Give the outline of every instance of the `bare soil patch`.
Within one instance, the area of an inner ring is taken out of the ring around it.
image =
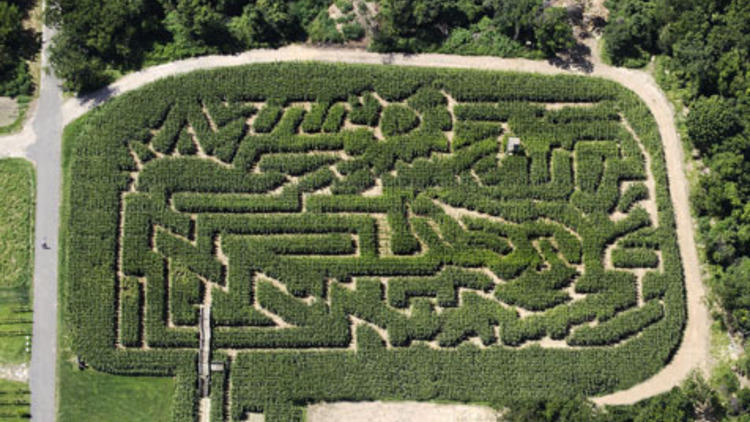
[[[6,126],[11,124],[17,119],[19,114],[19,110],[18,105],[15,99],[7,97],[0,97],[0,126]]]
[[[16,365],[4,365],[0,366],[0,379],[22,382],[28,382],[29,378],[29,363],[23,363]]]
[[[307,422],[316,422],[344,421],[351,422],[420,422],[424,421],[437,422],[496,422],[501,413],[487,406],[422,403],[418,402],[379,402],[354,403],[346,402],[328,404],[326,403],[309,406],[307,410]]]

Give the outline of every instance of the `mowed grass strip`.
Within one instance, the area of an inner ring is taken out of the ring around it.
[[[62,362],[59,369],[58,393],[59,397],[58,422],[123,422],[168,421],[172,412],[172,401],[175,385],[174,378],[164,377],[137,377],[112,375],[89,369],[82,371],[69,362]]]
[[[31,335],[32,316],[31,311],[31,296],[33,261],[34,209],[35,201],[35,170],[31,163],[22,159],[2,159],[0,163],[0,242],[0,364],[27,362],[30,356],[26,349],[27,336]]]
[[[25,383],[5,380],[0,379],[0,421],[5,422],[25,421],[30,419],[30,393],[28,387]]]

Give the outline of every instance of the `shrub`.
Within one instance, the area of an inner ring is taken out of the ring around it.
[[[695,147],[704,152],[709,151],[712,146],[716,144],[721,140],[733,135],[742,129],[738,116],[736,116],[733,105],[727,100],[719,96],[713,96],[711,97],[702,97],[695,101],[689,112],[685,122],[689,136]]]
[[[336,7],[342,12],[340,13],[346,14],[352,11],[353,11],[353,5],[351,1],[347,0],[336,0],[335,3]]]
[[[345,40],[359,40],[363,38],[365,34],[364,28],[357,22],[347,23],[343,25],[341,31]]]
[[[345,39],[336,27],[336,22],[332,19],[330,17],[327,10],[321,10],[319,13],[309,26],[308,31],[310,41],[317,43],[342,43]]]

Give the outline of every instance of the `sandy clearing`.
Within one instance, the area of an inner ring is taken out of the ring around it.
[[[599,63],[595,41],[591,39],[593,59],[596,64],[590,75],[615,81],[635,92],[649,108],[658,124],[665,151],[670,191],[676,218],[678,244],[685,273],[688,310],[688,319],[682,343],[671,362],[653,377],[626,390],[593,399],[597,404],[628,404],[668,390],[682,381],[695,368],[707,370],[709,359],[710,316],[703,302],[705,292],[701,277],[688,198],[688,186],[683,167],[684,160],[681,142],[677,133],[670,104],[651,76],[642,71],[610,67]],[[275,50],[255,50],[232,56],[206,56],[160,65],[127,75],[103,90],[86,97],[69,99],[63,105],[63,122],[67,124],[87,111],[112,97],[165,77],[185,73],[196,70],[277,61],[310,61],[462,68],[540,73],[549,75],[581,72],[565,70],[546,62],[521,59],[502,59],[494,57],[471,57],[434,54],[411,55],[370,53],[363,50],[349,49],[345,50],[318,48],[300,45],[293,45]]]
[[[207,397],[200,398],[199,406],[200,422],[210,422],[210,417],[211,399]]]
[[[351,422],[419,422],[423,421],[440,422],[496,422],[501,413],[487,406],[424,403],[420,402],[378,402],[361,402],[355,403],[347,402],[314,404],[307,408],[307,422],[316,422],[344,421]]]
[[[10,124],[14,122],[18,116],[19,112],[18,104],[15,99],[8,97],[0,97],[0,126],[5,126]]]
[[[0,158],[15,157],[26,157],[26,149],[36,141],[36,135],[33,130],[31,122],[33,121],[30,117],[26,122],[21,131],[17,133],[0,137]]]
[[[0,365],[0,379],[21,382],[28,382],[29,378],[29,363],[23,363],[22,364],[10,365]]]

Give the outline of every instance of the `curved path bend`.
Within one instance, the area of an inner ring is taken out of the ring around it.
[[[652,377],[629,389],[593,399],[598,404],[629,404],[669,390],[684,380],[693,369],[707,370],[710,355],[709,350],[710,316],[703,302],[705,291],[702,283],[688,196],[688,185],[683,166],[684,160],[682,146],[676,129],[670,104],[651,76],[641,71],[617,68],[596,62],[593,71],[586,74],[615,81],[635,92],[649,107],[658,124],[666,158],[670,193],[676,217],[677,236],[686,282],[688,315],[687,324],[680,347],[669,364]],[[328,49],[295,45],[273,50],[255,50],[232,56],[208,56],[179,61],[152,67],[125,76],[109,86],[87,97],[69,99],[62,105],[62,120],[65,125],[89,110],[113,97],[164,77],[196,70],[275,61],[310,61],[462,68],[530,72],[545,74],[576,73],[545,62],[522,59],[502,59],[494,57],[474,57],[432,54],[409,55],[395,54],[380,54],[357,50]],[[46,185],[41,178],[38,185],[41,190]],[[55,306],[54,299],[47,306]],[[44,215],[39,210],[37,216]],[[55,186],[59,189],[59,181]]]

